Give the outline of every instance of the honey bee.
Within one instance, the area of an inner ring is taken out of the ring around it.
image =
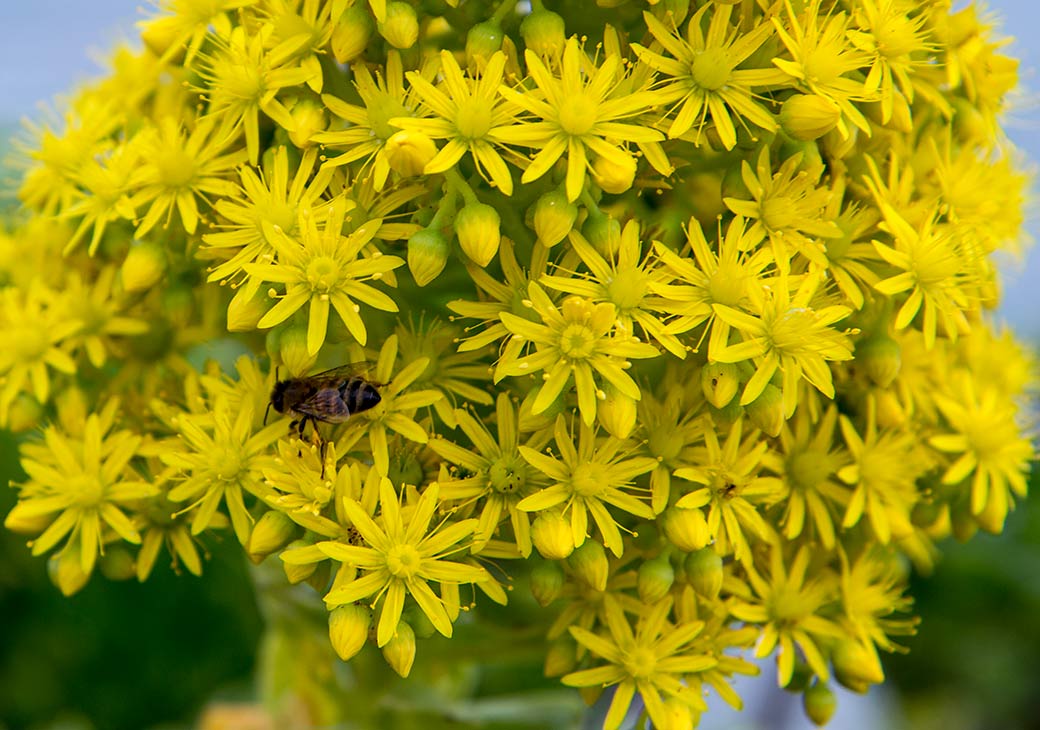
[[[330,423],[341,423],[347,421],[350,416],[371,409],[381,401],[379,385],[359,375],[359,364],[350,364],[337,367],[311,376],[278,380],[273,387],[264,421],[272,407],[276,412],[294,417],[289,429],[297,429],[299,436],[303,437],[307,423],[311,422],[321,447],[323,477],[325,444],[317,430],[317,422]]]

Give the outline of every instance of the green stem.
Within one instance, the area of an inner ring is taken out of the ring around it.
[[[437,230],[442,228],[448,225],[455,214],[456,210],[457,188],[449,179],[445,196],[441,201],[433,217],[426,228]],[[454,172],[454,170],[449,170],[448,173]]]
[[[499,5],[491,17],[488,22],[501,26],[502,20],[510,13],[514,10],[517,0],[504,0]]]
[[[449,192],[453,194],[458,193],[462,195],[465,204],[475,204],[480,202],[472,188],[455,168],[450,168],[444,172],[448,184]]]

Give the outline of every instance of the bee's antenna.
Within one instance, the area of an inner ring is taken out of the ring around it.
[[[263,421],[263,425],[266,426],[266,422],[271,408],[271,402],[269,401],[265,410],[265,415]]]

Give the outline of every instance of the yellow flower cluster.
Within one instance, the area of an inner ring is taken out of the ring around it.
[[[410,674],[417,641],[482,616],[472,586],[501,604],[514,584],[531,586],[548,639],[546,671],[592,698],[616,684],[604,728],[619,728],[635,698],[656,729],[691,729],[712,691],[739,708],[730,678],[758,671],[744,656],[777,657],[779,685],[806,690],[806,712],[821,723],[834,707],[825,685],[832,677],[859,692],[884,679],[878,653],[915,627],[905,593],[909,563],[927,571],[942,538],[1000,531],[1016,500],[1024,498],[1032,449],[1019,409],[1035,373],[1026,353],[985,318],[999,298],[993,253],[1019,245],[1025,183],[998,123],[1017,68],[974,5],[953,11],[948,0],[605,0],[598,3],[436,2],[333,0],[160,0],[157,14],[142,23],[143,50],[118,50],[108,76],[76,93],[62,120],[30,127],[21,149],[23,218],[0,237],[0,425],[24,433],[19,501],[4,522],[54,561],[53,579],[65,594],[80,589],[100,563],[108,575],[147,578],[164,546],[175,565],[199,574],[209,534],[230,529],[251,559],[281,561],[289,583],[309,583],[326,602],[332,646],[344,661],[373,645],[400,675]],[[312,441],[268,409],[273,383],[352,363],[382,399],[334,425],[307,411],[322,436]]]

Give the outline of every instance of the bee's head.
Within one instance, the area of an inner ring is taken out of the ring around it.
[[[285,392],[289,384],[288,380],[282,380],[275,383],[270,396],[270,406],[274,408],[278,413],[284,413],[284,402]]]

